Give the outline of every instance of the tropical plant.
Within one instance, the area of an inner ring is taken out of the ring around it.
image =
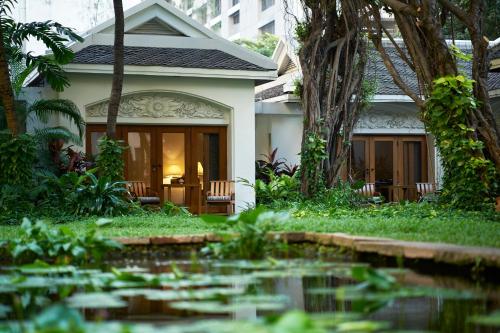
[[[109,177],[110,179],[115,181],[124,179],[124,166],[123,153],[127,148],[123,141],[111,139],[104,135],[99,141],[99,149],[100,153],[97,157],[97,167],[101,176]]]
[[[165,201],[163,205],[162,210],[166,215],[171,216],[191,216],[191,214],[188,209],[188,208],[176,205],[175,203],[169,201]]]
[[[269,181],[267,182],[256,178],[255,184],[251,184],[248,180],[244,179],[239,180],[241,183],[254,189],[256,196],[257,205],[258,204],[271,206],[284,201],[294,202],[300,200],[300,184],[297,175],[291,176],[284,174],[277,176],[270,172],[268,173]]]
[[[365,202],[369,198],[364,198],[356,191],[363,187],[365,181],[358,181],[353,184],[346,181],[338,180],[337,185],[334,187],[326,191],[324,198],[330,207],[346,207],[344,208],[360,206],[358,205]]]
[[[18,132],[19,125],[16,119],[16,107],[14,99],[14,93],[19,91],[28,75],[35,71],[49,83],[54,90],[61,91],[70,84],[61,66],[70,62],[75,54],[64,44],[69,41],[84,41],[71,28],[67,28],[56,22],[51,21],[22,23],[16,22],[10,15],[18,0],[4,0],[0,4],[0,95],[8,128],[15,137]],[[52,51],[52,55],[36,55],[31,52],[23,52],[24,43],[30,38],[40,40]],[[24,68],[17,76],[11,83],[11,73],[8,66],[19,66],[20,62]]]
[[[25,186],[2,184],[0,187],[0,225],[5,224],[17,224],[21,221],[23,217],[32,216],[35,212],[36,205],[32,197],[32,188]]]
[[[255,259],[263,258],[279,245],[274,239],[270,239],[269,232],[274,224],[286,221],[289,217],[287,213],[270,211],[260,205],[259,207],[239,213],[229,217],[206,215],[201,218],[208,223],[217,223],[221,230],[229,231],[229,234],[220,234],[223,238],[222,243],[212,244],[202,250],[206,254],[210,254],[222,258]]]
[[[298,166],[286,163],[286,159],[282,158],[277,158],[278,148],[276,148],[268,154],[262,154],[263,158],[255,161],[256,171],[256,178],[265,182],[268,183],[270,180],[269,174],[271,173],[276,176],[281,176],[279,175],[285,174],[289,176],[293,176],[298,170]]]
[[[58,264],[66,264],[75,263],[79,264],[91,262],[99,262],[107,251],[115,249],[121,249],[121,245],[115,241],[101,236],[97,234],[97,229],[111,222],[112,221],[102,219],[89,226],[87,232],[83,235],[78,235],[65,226],[57,228],[51,228],[42,221],[34,223],[25,218],[21,224],[19,237],[7,241],[6,245],[13,260],[18,263],[29,263],[39,259]]]
[[[256,166],[256,178],[265,181],[269,181],[269,172],[273,173],[274,175],[278,175],[281,171],[285,163],[285,159],[277,159],[278,148],[276,148],[267,154],[262,154],[263,159],[256,160],[255,164]]]
[[[33,166],[36,156],[36,147],[33,138],[28,135],[25,134],[14,137],[10,135],[2,136],[2,140],[0,140],[0,184],[21,185],[26,185],[32,182]]]
[[[65,142],[72,142],[81,145],[85,127],[85,122],[77,106],[71,100],[57,99],[50,100],[38,100],[29,106],[26,113],[26,118],[34,114],[40,122],[47,125],[51,116],[61,116],[69,120],[71,124],[75,126],[78,131],[78,136],[66,127],[62,126],[37,128],[34,129],[34,135],[40,142],[45,143],[55,140],[62,140]]]
[[[82,216],[88,216],[92,215],[101,216],[112,216],[124,214],[131,211],[132,203],[129,199],[130,195],[126,186],[126,182],[122,181],[112,181],[110,177],[104,176],[97,178],[92,172],[86,172],[89,182],[80,184],[76,189],[76,198],[74,204],[75,214]]]

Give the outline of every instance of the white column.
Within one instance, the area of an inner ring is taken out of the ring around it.
[[[236,183],[235,189],[236,213],[251,205],[255,205],[255,194],[253,189],[238,182],[238,179],[242,178],[247,179],[252,185],[255,181],[255,119],[253,90],[243,96],[246,96],[238,103],[236,108],[233,110],[231,131],[232,161],[233,171],[232,176]]]

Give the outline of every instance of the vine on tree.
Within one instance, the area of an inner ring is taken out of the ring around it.
[[[321,171],[324,160],[328,157],[326,151],[326,140],[324,140],[320,134],[311,132],[306,135],[303,144],[303,149],[301,153],[301,168],[302,176],[308,179],[308,193],[315,195],[322,192],[325,188],[325,180]]]
[[[497,190],[497,176],[494,163],[483,155],[484,145],[468,122],[468,114],[479,107],[473,93],[474,80],[469,79],[462,75],[456,76],[445,76],[434,80],[434,88],[430,97],[426,103],[426,108],[423,114],[424,121],[428,129],[435,137],[441,155],[444,170],[442,199],[457,208],[474,209],[479,209],[491,204],[493,195]]]

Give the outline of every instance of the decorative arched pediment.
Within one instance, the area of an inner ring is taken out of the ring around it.
[[[124,118],[144,118],[189,119],[224,119],[227,108],[210,101],[195,96],[173,92],[140,92],[122,96],[118,116]],[[106,117],[109,101],[106,100],[87,106],[86,111],[86,116],[92,118],[97,118]]]

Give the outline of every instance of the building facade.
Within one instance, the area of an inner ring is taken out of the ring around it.
[[[375,184],[376,189],[390,201],[413,200],[417,197],[416,183],[440,183],[442,172],[437,150],[432,137],[426,130],[415,104],[393,81],[381,59],[374,53],[367,67],[367,79],[376,84],[376,91],[370,107],[361,114],[355,127],[345,174],[347,178]],[[278,77],[275,81],[256,86],[256,160],[278,148],[277,157],[291,164],[298,164],[301,146],[303,123],[303,115],[300,99],[294,95],[294,82],[301,77],[300,66],[295,49],[286,40],[280,40],[272,58],[277,63]],[[500,51],[493,55],[488,81],[491,102],[497,122],[500,126],[500,63]],[[388,53],[394,57],[393,62],[406,83],[418,93],[418,83],[412,70],[403,62],[397,60],[397,53],[390,50],[391,43],[387,41]],[[456,41],[456,45],[466,53],[471,53],[471,41]],[[461,62],[459,67],[471,72],[471,62]]]
[[[221,36],[230,40],[234,40],[242,38],[253,39],[263,33],[271,33],[285,38],[293,35],[288,15],[285,14],[287,10],[295,14],[297,9],[295,1],[287,1],[289,8],[285,8],[285,1],[281,0],[173,0],[174,4],[189,16]]]
[[[255,179],[255,117],[254,88],[257,83],[272,81],[276,78],[276,65],[268,58],[245,49],[220,37],[163,0],[147,0],[125,11],[125,63],[123,93],[118,116],[117,135],[129,146],[125,158],[125,178],[130,181],[140,181],[162,198],[190,208],[198,214],[210,181],[217,180]],[[63,66],[72,85],[61,92],[54,91],[36,75],[30,78],[24,92],[31,100],[56,98],[72,100],[83,114],[86,123],[85,144],[82,148],[89,156],[98,153],[98,139],[105,134],[108,101],[111,90],[113,62],[114,18],[95,27],[86,33],[84,42],[70,45],[76,55],[71,63]],[[237,182],[235,186],[235,201],[237,211],[255,203],[255,195],[252,189]],[[70,126],[64,118],[54,119],[53,125]]]

